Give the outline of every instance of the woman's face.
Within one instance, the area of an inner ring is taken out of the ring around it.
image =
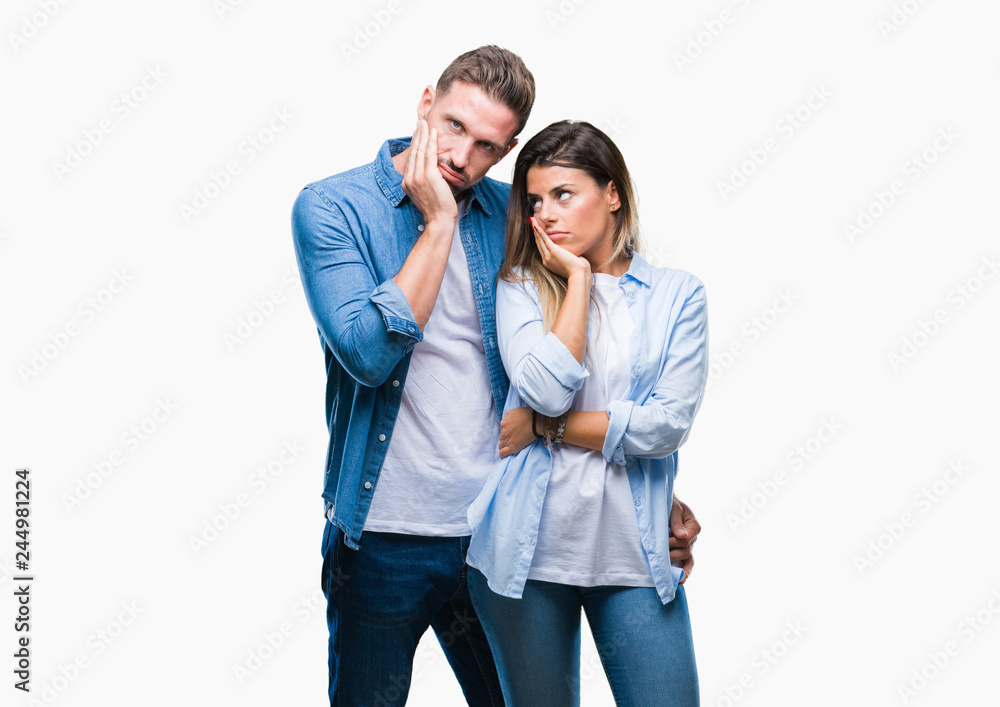
[[[602,189],[584,170],[559,166],[533,166],[526,172],[528,211],[553,242],[574,254],[586,258],[596,270],[607,262],[614,250],[614,210],[620,207],[616,188],[612,182]]]

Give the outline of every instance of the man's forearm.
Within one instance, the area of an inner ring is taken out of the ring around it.
[[[417,241],[400,270],[392,280],[397,284],[409,303],[418,327],[423,330],[432,313],[441,285],[451,249],[455,226],[454,221],[443,220],[428,222],[423,233]]]

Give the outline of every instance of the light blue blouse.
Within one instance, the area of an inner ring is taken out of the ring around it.
[[[653,266],[636,254],[619,282],[634,324],[629,343],[630,381],[628,396],[608,403],[609,424],[602,452],[607,461],[626,466],[641,540],[659,596],[664,604],[672,600],[683,571],[669,564],[669,519],[678,448],[685,441],[702,400],[708,373],[707,305],[702,281],[684,271]],[[468,517],[473,532],[467,559],[487,577],[493,592],[520,599],[530,567],[551,468],[551,452],[539,439],[520,452],[501,461],[488,477],[483,490],[470,507]],[[511,383],[504,411],[527,405],[547,416],[558,416],[567,411],[588,373],[554,334],[544,332],[536,289],[529,283],[509,283],[501,280],[497,286],[497,331],[500,354]]]

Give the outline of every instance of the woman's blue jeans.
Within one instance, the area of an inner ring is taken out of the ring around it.
[[[472,600],[494,655],[507,707],[576,707],[580,702],[580,671],[581,607],[586,613],[600,658],[618,706],[698,707],[699,693],[692,636],[684,587],[679,585],[673,602],[663,605],[655,589],[613,586],[577,587],[528,579],[521,600],[498,595],[489,588],[484,574],[469,566],[468,584]]]

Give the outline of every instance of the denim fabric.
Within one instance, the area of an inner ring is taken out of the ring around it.
[[[496,661],[505,702],[508,707],[577,707],[580,703],[581,681],[580,649],[581,633],[581,607],[585,612],[617,707],[698,707],[699,690],[691,629],[684,587],[679,585],[673,602],[662,604],[655,589],[611,586],[583,588],[528,579],[520,600],[493,593],[482,573],[470,567],[468,580],[471,597],[483,624]],[[585,666],[584,679],[592,679],[596,666]]]
[[[327,619],[329,631],[330,701],[331,707],[385,707],[405,704],[410,686],[413,665],[421,635],[432,627],[470,705],[485,707],[502,707],[503,699],[489,645],[469,598],[464,558],[469,538],[422,537],[390,533],[365,532],[362,549],[350,550],[342,541],[343,533],[329,522],[324,524],[322,586],[327,598]]]
[[[390,159],[409,145],[409,138],[386,140],[374,162],[308,185],[300,192],[292,211],[293,241],[305,294],[319,332],[327,372],[326,417],[330,433],[323,492],[331,522],[343,531],[346,545],[356,550],[397,416],[413,346],[422,336],[406,299],[393,280],[422,232],[423,217],[401,188],[402,177]],[[471,200],[460,223],[460,234],[467,258],[497,412],[501,412],[509,384],[496,346],[495,282],[503,257],[504,224],[509,185],[486,177],[472,188]]]
[[[606,460],[626,467],[635,507],[640,538],[662,603],[672,601],[683,571],[669,564],[669,521],[673,484],[677,469],[677,448],[685,441],[704,394],[708,369],[707,308],[703,283],[691,274],[680,270],[653,267],[638,255],[634,255],[629,268],[619,281],[634,325],[629,341],[630,379],[628,395],[608,403],[609,424],[602,453]],[[523,450],[501,461],[488,477],[483,491],[469,508],[468,516],[473,535],[467,560],[488,578],[491,589],[512,599],[520,596],[530,567],[551,468],[551,451],[538,439]],[[555,335],[545,333],[534,286],[500,282],[497,291],[497,318],[501,357],[511,379],[505,410],[526,405],[552,417],[568,410],[587,373]]]

